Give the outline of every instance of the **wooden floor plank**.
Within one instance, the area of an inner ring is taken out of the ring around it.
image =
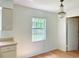
[[[31,57],[34,58],[79,58],[79,51],[72,51],[66,52],[59,50],[56,50],[52,51],[38,55]]]

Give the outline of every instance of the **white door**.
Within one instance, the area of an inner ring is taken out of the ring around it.
[[[69,18],[68,21],[68,51],[77,50],[78,50],[78,18]]]

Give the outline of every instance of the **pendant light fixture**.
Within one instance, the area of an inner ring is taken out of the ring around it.
[[[65,0],[60,0],[60,4],[61,2],[60,7],[60,11],[58,13],[58,17],[61,18],[65,17],[66,12],[64,12],[64,8],[63,1]]]

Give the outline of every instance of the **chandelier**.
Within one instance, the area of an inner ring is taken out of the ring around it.
[[[59,10],[58,15],[60,18],[64,18],[66,13],[65,11],[64,13],[64,8],[63,1],[65,0],[60,0],[61,4],[60,5],[60,12]]]

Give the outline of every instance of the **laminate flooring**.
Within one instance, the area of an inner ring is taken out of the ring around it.
[[[79,51],[69,51],[67,52],[63,51],[56,49],[58,50],[54,50],[46,53],[41,54],[31,57],[32,58],[79,58]]]

